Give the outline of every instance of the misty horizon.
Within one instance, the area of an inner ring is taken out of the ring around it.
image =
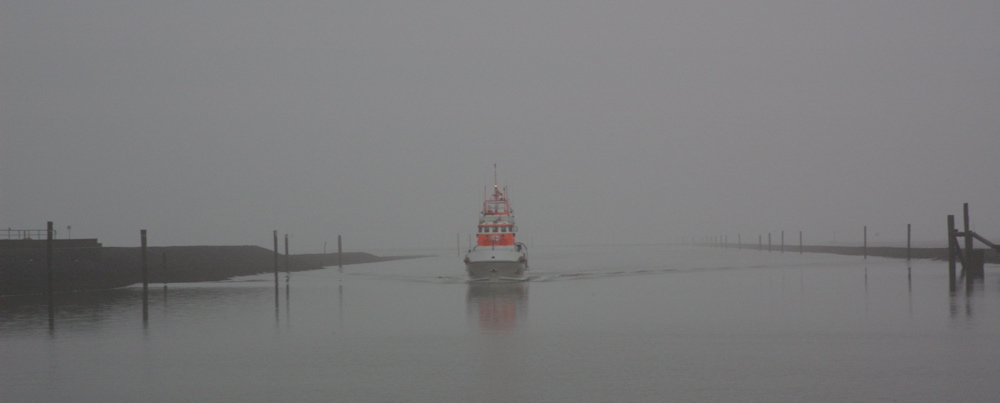
[[[0,24],[0,228],[39,229],[52,220],[60,237],[97,238],[106,246],[138,246],[140,229],[147,229],[150,245],[271,245],[272,231],[290,235],[292,253],[317,253],[341,234],[347,251],[454,247],[474,232],[484,186],[491,186],[496,163],[500,184],[508,186],[521,240],[542,245],[673,243],[723,236],[756,245],[758,235],[785,231],[787,245],[797,244],[800,230],[806,244],[860,244],[867,225],[869,243],[905,246],[907,224],[912,224],[914,245],[945,245],[946,215],[962,216],[962,203],[970,203],[973,230],[996,242],[1000,239],[1000,189],[993,174],[1000,171],[1000,75],[1000,3],[984,1],[885,3],[797,3],[764,1],[709,3],[570,2],[564,3],[470,3],[439,1],[408,3],[235,2],[122,4],[76,1],[4,3]]]

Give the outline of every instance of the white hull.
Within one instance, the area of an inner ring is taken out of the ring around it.
[[[526,268],[523,263],[515,262],[479,262],[475,263],[470,263],[466,264],[467,271],[470,277],[470,281],[523,281],[528,279],[525,274]]]
[[[502,248],[478,247],[466,254],[466,268],[471,281],[522,281],[527,279],[526,274],[527,266],[525,253],[511,248]]]

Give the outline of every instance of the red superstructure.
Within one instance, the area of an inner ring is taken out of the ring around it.
[[[477,240],[477,246],[511,246],[516,244],[515,235],[516,229],[506,187],[501,191],[496,183],[494,184],[493,193],[489,193],[484,188],[484,201],[478,227]]]

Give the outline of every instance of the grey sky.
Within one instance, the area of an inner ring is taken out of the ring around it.
[[[1000,1],[467,2],[176,1],[2,1],[0,10],[0,227],[41,228],[51,219],[63,238],[67,224],[75,237],[97,237],[108,246],[138,245],[139,228],[148,229],[152,245],[231,244],[270,245],[271,230],[292,234],[293,250],[315,253],[341,233],[349,250],[450,246],[474,230],[482,189],[492,181],[492,164],[498,163],[502,183],[509,186],[523,240],[544,244],[667,242],[698,236],[742,233],[746,242],[768,232],[805,233],[807,243],[860,242],[864,224],[873,242],[904,241],[907,222],[918,240],[942,242],[946,214],[961,214],[961,202],[971,202],[975,229],[1000,240]]]

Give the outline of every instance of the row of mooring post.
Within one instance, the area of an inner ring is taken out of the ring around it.
[[[55,286],[54,261],[54,236],[53,221],[48,221],[46,228],[46,291],[50,331],[54,330],[55,308],[54,290]],[[147,229],[140,229],[140,277],[142,285],[142,313],[144,325],[148,323],[149,309],[149,269]],[[276,292],[278,288],[279,256],[277,230],[273,232],[274,242],[274,271]],[[291,267],[289,259],[289,235],[285,234],[285,257],[286,283],[290,278]],[[162,255],[162,263],[164,291],[167,287],[167,255],[165,251]],[[342,268],[343,264],[342,238],[338,235],[337,241],[338,247],[338,266]]]
[[[712,237],[708,239],[709,243],[725,248],[731,247],[728,242],[728,235],[724,235],[717,237]],[[911,224],[907,224],[906,258],[907,262],[911,260],[911,240],[912,228]],[[867,226],[863,226],[862,254],[863,259],[867,259],[868,253],[867,230]],[[785,235],[785,231],[779,231],[780,240],[779,238],[778,252],[784,253],[786,248]],[[798,231],[798,248],[799,254],[804,253],[803,231]],[[770,252],[775,249],[772,237],[772,232],[767,233],[767,251]],[[758,241],[757,250],[760,251],[764,250],[763,241],[763,234],[758,234]],[[742,250],[742,239],[741,234],[737,233],[737,248]]]
[[[974,249],[974,241],[977,240],[1000,253],[1000,245],[994,243],[972,230],[968,203],[963,203],[963,231],[957,230],[954,215],[947,215],[948,235],[948,259],[949,281],[952,285],[961,277],[965,277],[970,284],[975,280],[984,279],[985,249]],[[906,224],[906,261],[912,261],[912,224]],[[707,238],[708,243],[714,245],[726,248],[730,247],[727,235]],[[868,257],[867,226],[863,226],[862,255],[864,260]],[[775,250],[770,231],[767,235],[767,252]],[[785,248],[785,242],[784,231],[780,231],[780,250],[783,254]],[[799,254],[803,253],[803,233],[799,230]],[[763,234],[759,234],[757,250],[763,251]],[[737,234],[737,248],[742,249],[742,239],[741,234]],[[962,270],[956,278],[957,264],[961,264]]]

